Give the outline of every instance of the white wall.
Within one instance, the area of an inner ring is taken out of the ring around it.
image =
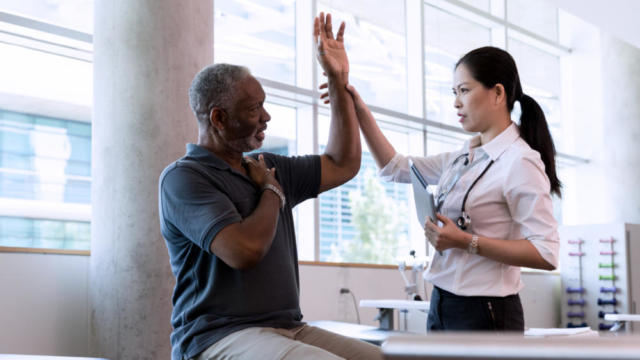
[[[605,143],[603,172],[607,175],[607,180],[604,188],[613,204],[613,217],[615,221],[621,221],[631,223],[640,223],[640,170],[640,155],[638,141],[640,134],[640,70],[640,49],[609,35],[604,34],[601,38],[602,54],[602,73],[604,112],[604,130],[602,134]]]
[[[563,223],[567,225],[614,222],[611,203],[608,199],[606,191],[590,191],[594,189],[604,189],[608,178],[602,167],[604,155],[603,120],[603,95],[601,55],[600,30],[594,26],[572,15],[562,14],[560,34],[561,41],[572,48],[572,53],[562,59],[563,74],[562,85],[563,115],[571,137],[575,140],[574,152],[585,158],[590,159],[590,163],[558,170],[559,176],[565,185],[563,189]],[[589,206],[584,206],[585,194],[589,194]]]
[[[0,353],[12,353],[65,356],[88,356],[88,276],[89,256],[43,254],[0,253],[0,325]],[[339,294],[340,287],[347,287],[360,299],[404,298],[403,282],[397,269],[378,269],[326,266],[300,265],[301,287],[301,307],[306,321],[321,320],[332,320],[356,322],[356,315],[350,295]],[[559,276],[546,273],[527,273],[522,276],[526,286],[521,295],[525,311],[525,324],[530,327],[556,327],[559,316]],[[359,308],[362,324],[377,325],[373,320],[378,310]],[[419,290],[424,295],[424,289]]]
[[[13,353],[70,356],[86,356],[88,351],[88,302],[87,287],[89,256],[19,253],[0,253],[0,353]]]
[[[571,125],[571,132],[575,138],[575,150],[578,155],[590,159],[590,163],[560,170],[560,177],[565,183],[563,207],[563,221],[565,225],[596,224],[618,222],[639,223],[640,219],[640,189],[637,185],[640,180],[640,155],[636,139],[640,134],[640,61],[640,49],[609,35],[592,25],[571,15],[564,15],[561,33],[562,41],[572,48],[572,53],[563,60],[563,65],[567,71],[563,71],[563,115]]]

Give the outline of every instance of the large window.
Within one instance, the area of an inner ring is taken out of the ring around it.
[[[489,44],[507,49],[516,59],[525,91],[543,106],[559,151],[570,151],[562,114],[563,100],[561,96],[562,59],[570,52],[559,43],[559,12],[553,1],[487,0],[353,0],[215,0],[214,5],[214,61],[246,65],[262,83],[267,94],[267,109],[272,116],[263,150],[286,155],[322,154],[328,139],[330,109],[319,100],[318,86],[325,81],[315,57],[311,32],[314,14],[323,11],[332,13],[336,30],[342,20],[347,24],[345,39],[351,67],[350,80],[373,110],[381,127],[398,151],[420,157],[458,149],[469,136],[457,124],[451,88],[455,63],[465,52]],[[26,1],[0,1],[0,79],[0,214],[0,245],[88,249],[91,180],[90,145],[92,0]],[[295,217],[300,259],[305,260],[393,264],[412,249],[422,256],[429,251],[416,215],[410,186],[383,182],[370,152],[363,141],[362,166],[357,176],[346,184],[296,208]],[[513,119],[518,120],[518,108],[514,110]]]
[[[0,1],[2,16],[0,23],[0,147],[0,246],[80,250],[88,250],[90,246],[91,159],[91,128],[90,119],[92,94],[91,34],[93,1],[44,1],[28,0],[24,1]]]
[[[66,249],[89,250],[89,207],[91,196],[91,124],[80,122],[0,110],[0,202],[0,246],[60,248]]]

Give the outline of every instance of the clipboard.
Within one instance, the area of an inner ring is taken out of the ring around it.
[[[417,217],[420,224],[423,229],[428,215],[433,223],[437,222],[434,198],[433,194],[428,190],[428,184],[411,159],[409,159],[410,174],[413,191]]]

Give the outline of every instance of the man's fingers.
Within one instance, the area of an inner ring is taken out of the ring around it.
[[[324,28],[324,14],[322,11],[315,20],[314,37],[318,53],[318,57],[324,55],[324,51],[323,49],[324,45],[324,41],[326,38]]]
[[[337,35],[336,40],[340,42],[343,42],[344,33],[345,29],[345,22],[343,21],[340,26]]]
[[[245,159],[247,166],[251,169],[255,169],[260,167],[260,164],[253,158],[249,156],[246,156]]]
[[[319,89],[323,89],[328,87],[328,83],[324,83],[320,85],[319,88]]]
[[[324,93],[320,95],[321,100],[322,99],[326,98],[329,94],[328,93]]]
[[[320,30],[318,17],[315,17],[314,20],[313,29],[313,33],[314,43],[317,44],[318,44],[318,38]]]
[[[321,12],[319,16],[319,31],[320,41],[319,45],[326,39],[325,26],[325,16],[323,12]]]
[[[334,39],[333,31],[332,30],[332,26],[331,15],[330,13],[326,15],[326,20],[325,27],[326,37],[329,39]]]

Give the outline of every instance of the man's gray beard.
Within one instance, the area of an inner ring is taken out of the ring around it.
[[[213,138],[217,138],[225,143],[226,147],[234,151],[242,153],[249,152],[257,149],[261,147],[261,143],[252,144],[252,137],[250,136],[245,138],[233,140],[224,140],[222,134],[215,134],[211,128],[209,135]]]
[[[249,138],[244,138],[242,139],[232,140],[227,142],[227,146],[231,149],[237,152],[243,153],[252,151],[257,149],[260,148],[260,144],[257,144],[253,145],[251,139]]]

